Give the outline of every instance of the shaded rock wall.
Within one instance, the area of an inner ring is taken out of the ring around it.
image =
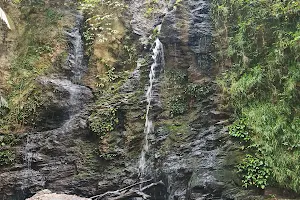
[[[228,122],[229,114],[219,111],[219,100],[218,89],[214,81],[219,69],[214,68],[212,62],[212,28],[209,14],[210,10],[209,1],[196,1],[191,0],[180,2],[176,5],[170,1],[167,11],[164,10],[160,37],[165,49],[165,73],[161,79],[160,93],[162,104],[162,108],[151,110],[154,117],[155,131],[150,137],[150,152],[147,156],[149,169],[149,176],[164,180],[167,186],[167,194],[158,194],[155,198],[162,199],[238,199],[255,198],[239,188],[239,182],[234,171],[234,166],[240,155],[238,148],[228,137],[226,126]],[[178,97],[185,96],[179,107],[186,106],[187,110],[183,112],[178,116],[172,114],[173,96]],[[189,87],[194,84],[203,89],[201,98],[190,98],[185,87]]]

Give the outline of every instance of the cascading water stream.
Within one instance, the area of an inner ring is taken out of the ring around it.
[[[143,148],[141,152],[139,163],[139,171],[140,179],[143,179],[146,174],[146,155],[149,150],[149,140],[148,138],[151,133],[153,133],[154,129],[153,123],[151,118],[150,115],[150,111],[152,104],[159,100],[158,99],[158,95],[155,95],[155,88],[158,81],[158,77],[160,72],[164,65],[164,59],[163,46],[159,39],[157,38],[155,42],[155,46],[153,49],[153,53],[152,58],[154,61],[152,65],[151,66],[149,74],[149,85],[147,89],[146,96],[147,103],[146,110],[146,118],[144,132],[145,136],[144,141]]]
[[[32,178],[34,171],[32,168],[32,163],[35,158],[36,154],[36,146],[34,141],[38,134],[46,134],[49,132],[59,132],[64,133],[75,127],[76,128],[78,124],[75,118],[80,118],[81,113],[84,112],[85,107],[92,95],[90,89],[82,85],[76,84],[79,83],[87,67],[84,61],[84,51],[82,38],[81,33],[81,29],[83,21],[83,17],[80,15],[76,15],[76,25],[71,31],[66,33],[69,40],[69,54],[64,67],[67,71],[67,76],[61,76],[55,75],[48,77],[39,77],[39,82],[43,85],[49,85],[56,89],[63,91],[67,94],[64,100],[63,105],[66,109],[62,111],[67,113],[68,117],[64,118],[62,125],[55,129],[43,132],[33,133],[27,133],[27,139],[24,150],[24,159],[26,168],[25,172],[23,176],[23,182],[21,187],[22,191],[24,191],[31,187]]]
[[[72,82],[77,83],[81,80],[82,76],[86,70],[86,66],[84,62],[84,47],[82,38],[81,33],[81,28],[83,21],[83,17],[79,15],[77,15],[76,25],[75,26],[70,32],[66,32],[66,33],[69,38],[69,53],[66,67],[70,69],[71,74],[71,78]]]

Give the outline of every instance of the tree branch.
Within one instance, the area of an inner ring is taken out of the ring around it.
[[[139,182],[126,187],[115,191],[109,191],[103,194],[97,195],[89,198],[92,199],[100,200],[104,198],[105,198],[108,200],[123,200],[130,197],[141,197],[146,200],[147,198],[148,200],[151,196],[143,192],[153,187],[160,186],[158,185],[164,186],[164,183],[161,181],[147,185],[140,189],[132,189],[133,187],[147,183],[153,180],[154,179],[150,179],[148,180]]]

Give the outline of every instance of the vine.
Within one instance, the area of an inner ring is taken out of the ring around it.
[[[300,124],[300,90],[299,86],[300,74],[300,58],[299,54],[300,48],[300,24],[299,19],[300,5],[299,1],[276,0],[272,1],[257,0],[213,0],[212,9],[213,19],[215,26],[215,32],[216,64],[225,70],[218,82],[224,93],[224,100],[235,113],[236,121],[229,128],[230,135],[247,141],[252,149],[251,155],[247,155],[242,164],[238,168],[242,175],[244,186],[254,185],[261,188],[273,182],[298,192],[300,187],[300,171],[297,164],[300,157],[300,140],[299,136]],[[272,179],[266,179],[265,174],[270,175]]]

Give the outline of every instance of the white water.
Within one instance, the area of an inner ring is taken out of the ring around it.
[[[86,65],[83,63],[84,57],[84,46],[80,30],[81,30],[81,26],[83,22],[83,20],[82,16],[78,15],[75,17],[77,18],[75,27],[73,28],[71,32],[66,32],[66,33],[69,38],[70,45],[69,54],[67,61],[71,71],[71,80],[75,83],[79,83],[86,69]]]
[[[152,58],[154,61],[151,67],[149,74],[149,85],[147,89],[146,96],[147,103],[146,112],[146,118],[144,132],[145,135],[143,148],[140,157],[139,164],[139,168],[140,178],[142,178],[145,176],[146,164],[146,155],[149,150],[149,142],[148,140],[149,134],[153,133],[154,129],[153,123],[151,119],[150,118],[150,113],[151,105],[157,96],[158,95],[154,95],[154,88],[155,84],[158,80],[158,75],[161,70],[158,68],[162,68],[164,64],[164,59],[163,46],[159,39],[156,39],[155,44],[155,48],[153,49],[153,53]]]
[[[24,176],[25,174],[25,178],[24,185],[21,186],[22,191],[23,190],[29,187],[30,183],[30,178],[32,175],[31,167],[32,159],[33,152],[31,152],[30,138],[30,134],[28,134],[26,140],[26,144],[25,149],[26,155],[25,153],[24,158],[27,170],[26,169]]]
[[[87,67],[83,61],[84,57],[84,52],[83,43],[80,30],[81,30],[82,23],[83,17],[78,15],[76,18],[76,24],[74,28],[69,32],[65,32],[68,37],[70,45],[69,50],[69,55],[67,59],[66,66],[65,68],[69,69],[71,73],[71,77],[66,77],[54,78],[58,75],[54,75],[51,77],[40,77],[39,79],[41,84],[46,85],[52,85],[54,89],[60,90],[66,93],[68,97],[61,97],[65,99],[64,106],[68,108],[67,112],[68,112],[70,118],[60,127],[56,129],[56,131],[65,132],[69,131],[69,129],[81,125],[75,120],[84,108],[85,104],[92,95],[91,91],[86,87],[82,85],[76,84],[79,83]],[[33,180],[33,173],[35,173],[32,168],[32,164],[36,155],[35,151],[35,147],[33,139],[35,138],[35,134],[28,134],[26,144],[24,150],[24,158],[26,169],[24,175],[24,180],[20,188],[24,191],[29,188],[32,184]],[[47,134],[47,131],[43,132]],[[43,182],[43,179],[40,180]]]

